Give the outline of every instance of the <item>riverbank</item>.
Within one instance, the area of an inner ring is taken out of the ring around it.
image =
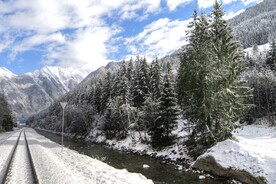
[[[82,140],[68,137],[64,137],[64,146],[80,153],[102,161],[118,169],[125,169],[130,172],[140,173],[147,177],[148,179],[152,179],[154,183],[171,184],[196,183],[217,184],[226,183],[230,183],[230,181],[228,182],[223,178],[212,177],[211,175],[206,175],[204,178],[202,172],[195,172],[197,173],[189,172],[185,172],[185,170],[177,170],[175,166],[168,164],[162,163],[161,159],[157,159],[149,156],[141,156],[137,154],[133,154],[121,151],[115,150],[101,144],[95,144]],[[57,134],[47,131],[41,131],[37,130],[38,133],[61,145],[61,136]]]
[[[165,163],[174,165],[176,169],[191,172],[196,172],[205,177],[210,175],[197,171],[191,169],[190,164],[193,168],[213,173],[214,175],[233,178],[246,183],[251,183],[256,180],[256,183],[262,183],[262,181],[270,183],[275,183],[276,179],[274,175],[276,176],[276,131],[274,127],[270,127],[267,125],[252,125],[246,126],[233,132],[234,140],[228,140],[220,142],[197,159],[200,160],[201,164],[195,164],[193,160],[186,154],[187,150],[184,145],[184,141],[187,137],[188,133],[182,130],[183,126],[179,125],[178,128],[174,132],[178,141],[173,145],[161,150],[153,150],[151,146],[142,142],[140,138],[141,133],[135,132],[131,132],[127,138],[122,140],[107,140],[102,134],[102,132],[96,129],[92,130],[86,137],[77,137],[86,139],[84,141],[104,145],[112,149],[124,152],[156,158]],[[67,134],[67,136],[71,137],[74,135]],[[234,175],[232,170],[236,171]]]
[[[216,175],[235,178],[245,183],[256,184],[276,184],[276,127],[270,127],[267,125],[248,125],[234,131],[234,140],[227,140],[217,143],[214,147],[210,148],[207,152],[200,156],[192,165],[193,168],[199,169],[211,172]]]
[[[192,162],[195,161],[186,153],[188,152],[184,142],[187,140],[189,133],[190,132],[182,130],[186,128],[185,125],[186,121],[182,120],[179,120],[177,128],[171,133],[175,136],[176,140],[175,144],[172,145],[160,150],[154,150],[150,144],[146,144],[143,140],[148,139],[149,141],[149,136],[145,132],[129,131],[129,135],[125,139],[119,140],[114,139],[110,140],[106,138],[101,130],[96,127],[90,131],[90,133],[86,136],[77,136],[72,134],[64,133],[64,136],[71,138],[83,139],[87,142],[89,142],[106,146],[111,149],[128,153],[136,154],[142,156],[147,156],[155,158],[160,160],[164,163],[171,164],[175,166],[179,170],[184,170],[188,171]],[[38,128],[38,130],[42,130],[60,135],[62,134],[59,132],[43,129]],[[142,141],[141,136],[143,139]]]
[[[60,145],[53,142],[45,137],[40,135],[31,129],[27,129],[26,133],[30,144],[30,148],[34,163],[34,164],[40,183],[84,183],[103,183],[107,184],[112,183],[122,184],[120,183],[137,184],[153,184],[152,180],[147,179],[146,177],[141,174],[137,173],[131,173],[126,170],[122,169],[117,169],[104,163],[100,161],[74,151],[65,147],[62,149]]]
[[[130,132],[130,136],[122,140],[106,140],[104,136],[97,135],[97,131],[93,131],[87,138],[88,140],[99,143],[103,143],[114,149],[134,153],[141,155],[146,155],[164,160],[165,162],[175,164],[178,169],[188,171],[194,172],[191,168],[209,172],[216,176],[219,176],[236,179],[245,183],[255,184],[272,184],[276,183],[276,127],[272,127],[268,125],[268,120],[264,119],[261,119],[253,125],[247,125],[237,129],[233,133],[233,138],[218,143],[203,154],[194,163],[192,158],[187,155],[187,150],[184,143],[190,133],[183,131],[184,125],[179,124],[177,129],[173,133],[177,140],[175,144],[162,150],[153,150],[151,146],[142,142],[141,141],[139,132]]]

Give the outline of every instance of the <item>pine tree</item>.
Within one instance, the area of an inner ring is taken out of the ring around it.
[[[171,77],[171,70],[170,72],[169,68],[165,74],[161,92],[161,96],[159,100],[158,109],[158,116],[154,124],[150,128],[150,134],[152,139],[152,143],[153,147],[161,147],[170,145],[172,143],[173,139],[171,135],[172,130],[176,127],[177,123],[178,110],[177,103],[176,94],[175,96],[173,85],[174,87]]]
[[[159,66],[157,58],[154,60],[153,60],[150,66],[149,73],[150,82],[149,89],[149,93],[147,96],[142,109],[143,113],[142,112],[143,116],[142,118],[144,123],[145,129],[150,133],[158,116],[158,99],[159,99],[161,95],[160,88],[160,82],[161,84],[160,77],[160,66]]]
[[[111,98],[112,97],[109,97],[108,102],[106,105],[106,109],[104,115],[104,123],[103,130],[107,139],[111,139],[115,138],[116,134],[116,128],[117,130],[116,123],[116,119],[115,121],[114,117],[113,102]]]
[[[4,95],[2,94],[0,94],[0,132],[3,131],[9,131],[13,130],[13,119],[12,112],[6,99]]]
[[[112,72],[108,71],[104,79],[103,84],[102,92],[101,101],[101,106],[102,114],[106,108],[107,103],[109,98],[111,97],[112,91],[112,78],[111,73]]]
[[[129,94],[129,99],[131,103],[132,105],[133,103],[133,96],[135,83],[134,76],[135,76],[134,71],[133,62],[132,58],[131,58],[128,63],[126,75],[127,80],[128,78]]]
[[[141,129],[146,129],[149,134],[151,135],[153,130],[155,129],[155,122],[158,116],[158,100],[154,97],[153,93],[150,93],[147,97],[144,103],[144,105],[142,109],[142,116],[141,118],[144,123],[141,125],[145,126]]]
[[[97,113],[100,113],[102,110],[102,105],[101,107],[102,101],[101,103],[102,99],[101,101],[102,97],[102,89],[103,91],[102,87],[103,88],[102,82],[103,81],[99,80],[95,87],[95,93],[94,95],[93,104],[95,108]]]
[[[104,123],[103,130],[105,134],[107,139],[111,139],[115,138],[117,139],[121,139],[126,137],[128,133],[129,119],[129,108],[127,104],[122,104],[122,102],[120,97],[121,96],[117,97],[113,100],[112,101],[111,96],[108,101],[104,115]]]
[[[137,59],[136,64],[137,62],[136,70],[134,87],[133,92],[133,98],[134,106],[139,108],[142,107],[142,106],[146,99],[146,97],[149,92],[149,78],[148,69],[148,65],[145,58],[143,59],[142,59],[137,56]]]
[[[266,63],[270,68],[272,71],[276,72],[276,40],[274,39],[270,44],[270,49],[267,55],[266,62]]]
[[[152,95],[154,99],[154,100],[159,98],[160,96],[160,75],[161,77],[160,70],[160,66],[159,66],[157,58],[151,63],[150,74],[150,92],[154,95]]]
[[[133,59],[131,58],[128,63],[127,72],[126,71],[126,76],[130,84],[130,81],[132,81],[134,76],[134,75],[133,71],[134,73],[133,65]]]
[[[114,83],[112,86],[112,97],[116,97],[120,95],[121,87],[122,87],[121,84],[122,78],[126,76],[127,70],[125,61],[124,60],[120,63],[120,67],[119,69],[116,73],[114,77],[115,78]]]
[[[122,104],[128,104],[132,103],[130,101],[130,85],[129,85],[127,77],[124,75],[123,75],[121,80],[120,83],[120,95],[122,102]]]
[[[203,14],[199,18],[195,12],[191,25],[192,29],[188,39],[189,43],[184,50],[181,60],[178,79],[178,89],[180,101],[186,117],[192,122],[196,124],[193,136],[197,135],[199,142],[207,147],[217,142],[229,138],[234,127],[233,122],[238,120],[246,111],[251,106],[246,104],[246,100],[250,95],[250,90],[238,81],[239,77],[244,70],[243,62],[242,60],[243,56],[238,43],[233,40],[232,30],[222,18],[224,14],[221,8],[221,4],[216,1],[211,16],[211,21]]]

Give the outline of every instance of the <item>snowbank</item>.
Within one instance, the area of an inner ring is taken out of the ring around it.
[[[102,132],[96,129],[92,130],[86,139],[88,141],[92,141],[92,142],[105,144],[111,148],[116,150],[135,153],[141,155],[146,155],[151,156],[157,158],[161,158],[170,162],[176,163],[191,162],[191,157],[187,155],[187,149],[183,142],[189,133],[187,131],[183,131],[186,122],[183,120],[179,120],[176,129],[172,133],[177,139],[176,143],[161,150],[154,150],[150,144],[146,144],[141,141],[141,136],[144,138],[150,139],[148,135],[145,135],[145,132],[129,131],[129,134],[127,138],[120,140],[115,139],[111,140],[106,139]]]
[[[11,157],[11,153],[13,149],[19,135],[19,132],[17,131],[18,132],[1,133],[0,135],[1,139],[0,146],[0,181],[2,181],[4,177],[5,172],[8,164],[9,158]],[[9,136],[5,138],[3,137],[7,135]]]
[[[214,174],[224,176],[233,177],[241,181],[248,183],[265,183],[272,184],[276,183],[276,127],[269,127],[265,125],[250,125],[237,130],[234,134],[235,140],[228,140],[218,143],[198,158],[192,166],[195,168],[213,172]]]
[[[26,132],[33,160],[38,177],[39,183],[57,183],[61,184],[66,183],[76,183],[81,184],[81,183],[104,184],[114,184],[118,183],[119,184],[123,183],[130,184],[153,184],[153,182],[145,177],[141,174],[135,173],[131,173],[124,169],[122,170],[116,169],[102,162],[87,156],[79,154],[75,151],[65,148],[61,152],[61,146],[38,134],[32,129],[28,129]]]

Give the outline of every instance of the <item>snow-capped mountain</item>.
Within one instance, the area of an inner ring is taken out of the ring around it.
[[[86,75],[85,73],[77,72],[72,69],[56,67],[49,67],[47,66],[43,68],[34,72],[20,75],[16,75],[12,73],[12,72],[5,68],[0,68],[0,93],[4,93],[15,115],[17,120],[24,120],[29,116],[42,110],[49,106],[53,101],[59,97],[72,89],[82,81]]]
[[[17,76],[14,74],[10,71],[4,67],[0,67],[0,79],[4,79],[3,78],[7,79]]]

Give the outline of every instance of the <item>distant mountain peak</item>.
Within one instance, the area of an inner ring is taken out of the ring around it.
[[[42,72],[56,75],[57,76],[65,76],[65,77],[67,76],[78,75],[82,77],[83,78],[85,78],[88,74],[88,72],[76,70],[70,67],[51,66],[45,66],[39,70],[35,71],[35,73],[40,73],[38,72],[42,73]]]
[[[8,79],[12,78],[16,76],[17,76],[17,75],[13,73],[6,68],[4,67],[0,67],[0,77]]]
[[[16,75],[11,72],[7,69],[3,67],[0,67],[0,92],[5,94],[10,105],[17,119],[22,120],[26,119],[27,117],[44,109],[50,105],[53,101],[61,96],[67,92],[73,89],[83,80],[86,75],[86,72],[80,72],[71,68],[66,68],[55,66],[46,66],[38,70],[37,70],[32,73],[27,73],[20,75]]]

